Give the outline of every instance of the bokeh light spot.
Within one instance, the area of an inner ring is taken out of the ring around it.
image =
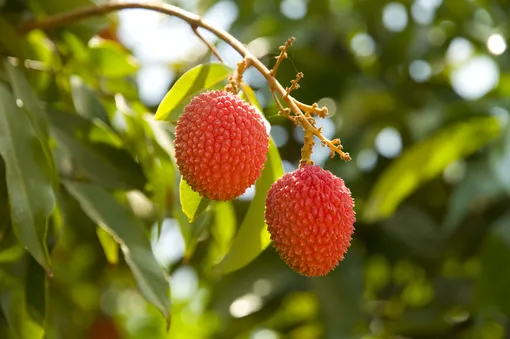
[[[230,305],[229,312],[233,317],[238,318],[244,317],[258,310],[262,307],[262,302],[261,298],[257,294],[249,293],[237,299]]]
[[[402,142],[400,134],[395,128],[391,127],[386,127],[380,131],[375,140],[375,145],[378,152],[383,156],[387,158],[393,158],[397,157],[400,153],[402,149]]]
[[[505,51],[507,47],[506,42],[502,35],[500,34],[492,34],[487,40],[486,44],[488,51],[494,55],[500,55],[505,52]]]
[[[368,57],[374,54],[375,50],[375,43],[371,36],[365,33],[358,33],[351,39],[350,43],[350,47],[353,52],[357,55],[361,57]]]
[[[367,172],[373,169],[377,162],[377,153],[372,149],[364,149],[360,151],[356,157],[356,163],[357,165],[362,171]]]
[[[432,73],[432,69],[428,62],[421,60],[415,60],[410,64],[409,68],[409,72],[412,79],[417,82],[423,82],[429,79]]]
[[[280,9],[283,15],[290,19],[297,20],[304,18],[307,12],[307,5],[305,1],[303,0],[283,0],[280,5]]]
[[[389,31],[394,32],[399,32],[403,31],[406,27],[408,22],[408,15],[405,6],[400,3],[395,2],[391,2],[384,7],[383,12],[383,24]]]
[[[481,98],[496,86],[499,81],[499,69],[496,63],[490,58],[486,56],[481,56],[473,58],[451,73],[450,78],[453,89],[463,98],[469,100],[475,100]]]

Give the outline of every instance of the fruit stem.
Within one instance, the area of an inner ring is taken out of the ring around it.
[[[315,163],[311,160],[311,156],[313,149],[313,147],[315,144],[313,137],[314,136],[312,132],[308,130],[304,130],[304,144],[301,150],[301,159],[299,164],[299,168],[310,165],[312,165]],[[314,122],[315,123],[309,112],[305,113],[307,119]]]
[[[201,27],[217,36],[220,39],[231,46],[245,59],[264,76],[272,92],[276,92],[280,96],[295,115],[293,118],[297,119],[305,131],[318,137],[322,144],[329,147],[333,155],[337,153],[345,162],[351,159],[348,153],[343,152],[338,139],[335,139],[335,143],[324,137],[319,129],[316,128],[307,118],[303,112],[315,112],[324,114],[324,111],[319,111],[315,108],[300,103],[287,93],[287,90],[279,83],[274,74],[282,60],[287,57],[285,53],[277,59],[277,63],[271,71],[258,59],[254,57],[244,44],[239,41],[226,31],[213,26],[207,22],[200,16],[182,9],[178,7],[164,3],[152,3],[132,1],[112,1],[57,14],[53,15],[41,20],[35,20],[24,23],[19,29],[19,33],[26,33],[35,29],[50,29],[58,27],[93,16],[105,15],[111,12],[126,9],[145,9],[150,10],[179,18],[187,22],[191,27],[195,34],[197,34],[197,27]],[[295,38],[290,38],[282,48],[287,49]],[[211,44],[206,43],[209,48],[211,48]],[[216,54],[215,47],[212,51]],[[198,36],[202,41],[201,36]]]

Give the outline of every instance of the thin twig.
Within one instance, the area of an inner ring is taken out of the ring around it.
[[[335,146],[330,140],[326,139],[318,129],[311,124],[291,96],[288,96],[285,89],[276,79],[271,72],[259,59],[255,58],[243,44],[226,31],[222,29],[214,27],[198,15],[184,10],[175,6],[163,3],[153,3],[130,1],[126,1],[118,2],[114,1],[83,8],[54,15],[45,19],[28,22],[20,27],[20,32],[25,33],[35,29],[50,29],[62,26],[88,17],[105,15],[111,12],[126,9],[145,9],[150,10],[179,18],[185,21],[193,27],[200,27],[206,29],[231,46],[242,56],[249,61],[251,65],[257,69],[266,80],[272,91],[276,91],[289,107],[299,120],[305,130],[312,133],[316,136],[333,151],[337,153],[345,160],[350,158],[348,154],[343,152],[340,147]]]
[[[216,47],[202,36],[198,31],[198,26],[192,26],[192,29],[195,34],[209,49],[217,58],[220,62],[224,63],[223,59],[222,59],[220,54]]]

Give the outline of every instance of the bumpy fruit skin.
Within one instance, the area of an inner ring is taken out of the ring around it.
[[[212,200],[231,200],[244,193],[247,188],[254,184],[261,173],[265,162],[269,143],[269,138],[262,118],[252,106],[236,95],[223,91],[208,91],[194,97],[184,110],[177,123],[176,130],[175,147],[176,161],[182,175],[189,185],[202,196]]]
[[[349,189],[345,186],[344,181],[318,166],[305,166],[295,171],[286,174],[273,184],[268,193],[266,201],[265,217],[274,247],[284,262],[292,269],[303,275],[312,277],[325,275],[337,266],[350,246],[351,237],[354,231],[355,213],[353,209],[354,203]]]

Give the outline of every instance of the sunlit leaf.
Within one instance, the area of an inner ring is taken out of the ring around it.
[[[229,249],[236,230],[236,217],[234,208],[232,202],[216,202],[214,208],[214,221],[210,229],[215,245],[212,253],[213,257],[212,259],[215,264],[218,259],[221,259],[225,256]]]
[[[222,81],[225,80],[232,71],[230,68],[221,63],[210,63],[196,66],[185,73],[182,77],[178,79],[160,103],[155,115],[155,119],[160,120],[166,120],[172,111],[185,101],[195,94],[205,89],[208,89]],[[177,112],[177,114],[171,116],[169,120],[176,121],[181,112]]]
[[[252,104],[257,108],[260,113],[262,113],[262,108],[259,103],[258,101],[255,93],[251,87],[245,83],[243,83],[241,87],[242,89],[242,93],[241,97]]]
[[[119,242],[121,249],[142,294],[146,299],[160,310],[167,320],[170,316],[169,284],[163,270],[159,265],[152,251],[150,242],[143,229],[143,225],[130,211],[115,200],[109,193],[99,186],[77,183],[65,182],[66,187],[71,195],[78,201],[86,214],[95,222]]]
[[[229,273],[245,266],[258,256],[270,243],[270,236],[267,230],[267,226],[264,219],[265,203],[267,192],[273,183],[284,173],[280,156],[277,148],[271,139],[266,162],[261,176],[257,181],[255,187],[256,192],[254,198],[234,239],[230,250],[217,267],[222,273]]]
[[[44,165],[47,161],[40,142],[27,116],[16,106],[14,97],[4,86],[0,84],[0,154],[5,161],[6,171],[6,179],[10,201],[12,222],[15,233],[22,244],[34,257],[38,262],[48,270],[50,263],[45,242],[48,218],[54,207],[54,196],[51,179],[48,174],[44,172]]]
[[[193,222],[205,212],[211,201],[208,199],[199,195],[200,194],[192,190],[192,189],[183,178],[181,178],[180,185],[180,201],[182,209],[185,214],[188,218],[190,223]]]
[[[376,183],[367,202],[364,217],[366,221],[373,222],[390,216],[395,210],[403,199],[413,192],[419,185],[441,173],[447,165],[458,159],[466,156],[474,152],[498,136],[501,130],[500,124],[495,117],[482,117],[469,120],[446,128],[430,138],[409,148],[385,170]]]
[[[97,233],[99,241],[103,249],[105,256],[107,260],[110,264],[115,265],[118,263],[118,258],[119,244],[115,240],[111,234],[110,234],[102,228],[98,226]]]
[[[138,67],[137,63],[133,56],[129,54],[116,42],[110,40],[98,39],[90,46],[90,55],[92,66],[97,74],[108,77],[123,77],[134,73],[137,71]]]

